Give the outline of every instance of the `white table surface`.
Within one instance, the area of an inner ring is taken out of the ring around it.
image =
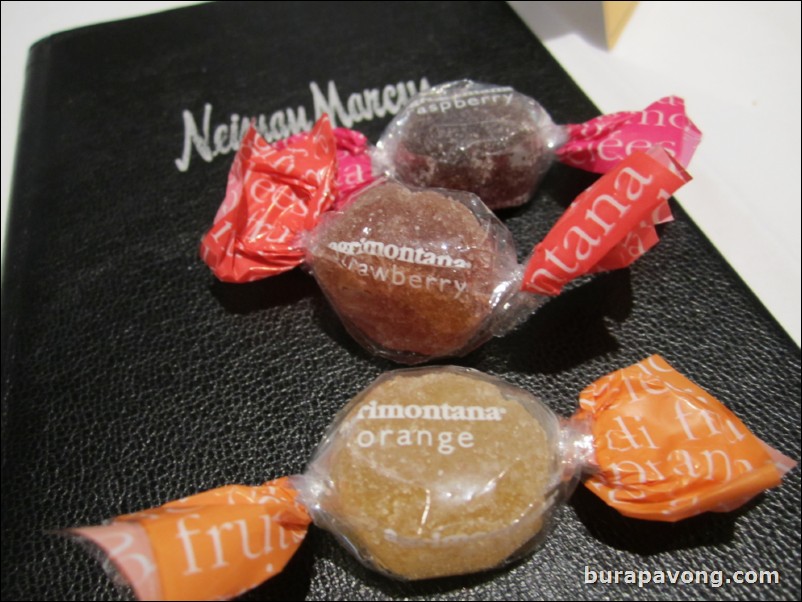
[[[800,2],[641,2],[612,52],[601,49],[596,2],[510,2],[540,39],[603,112],[642,108],[663,95],[674,94],[685,97],[689,113],[705,135],[690,170],[695,179],[677,194],[683,207],[799,345],[800,339],[800,213],[801,195],[800,118],[800,59],[802,52]],[[191,2],[3,2],[2,7],[2,212],[3,258],[5,254],[6,215],[28,46],[44,36],[67,29],[195,3]]]

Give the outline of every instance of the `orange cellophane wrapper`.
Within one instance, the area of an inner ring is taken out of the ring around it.
[[[330,208],[335,199],[337,170],[335,138],[328,117],[324,114],[308,135],[299,137],[283,145],[270,145],[251,127],[244,138],[230,170],[225,198],[218,211],[213,226],[202,239],[200,251],[201,257],[219,279],[228,282],[249,282],[289,270],[303,263],[304,252],[297,242],[299,234],[315,227],[320,214]]]
[[[101,548],[132,588],[139,600],[211,600],[232,598],[258,585],[281,571],[299,547],[310,523],[310,517],[304,507],[296,501],[296,493],[286,477],[253,487],[235,485],[222,487],[168,503],[157,508],[117,517],[107,525],[74,529],[69,531],[92,542]]]
[[[738,418],[720,402],[671,367],[662,357],[655,355],[637,364],[607,375],[586,388],[580,395],[580,410],[574,419],[590,421],[595,455],[595,473],[585,481],[589,489],[624,515],[641,519],[673,522],[708,511],[729,511],[741,505],[764,490],[780,484],[781,476],[796,464],[752,434]]]

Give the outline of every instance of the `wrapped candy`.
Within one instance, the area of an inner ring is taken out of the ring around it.
[[[394,177],[408,184],[423,187],[439,187],[473,192],[492,210],[520,205],[528,200],[555,158],[572,166],[598,173],[605,173],[635,151],[644,151],[658,145],[669,151],[682,166],[687,166],[701,138],[701,133],[685,114],[684,101],[676,97],[663,98],[641,111],[622,112],[598,117],[582,124],[556,125],[538,102],[508,87],[461,80],[436,86],[417,95],[389,124],[377,145],[377,161]]]
[[[118,517],[103,526],[71,529],[71,533],[99,545],[141,599],[225,599],[246,591],[281,571],[301,542],[311,521],[331,531],[363,564],[392,577],[411,580],[469,573],[499,567],[530,552],[545,535],[555,509],[571,492],[581,472],[590,474],[584,484],[604,501],[628,517],[671,522],[706,512],[731,511],[767,488],[775,487],[795,463],[754,436],[745,425],[716,399],[671,368],[660,356],[654,356],[602,378],[580,393],[580,411],[569,420],[561,420],[530,393],[475,370],[455,367],[416,368],[385,373],[359,394],[339,413],[302,475],[274,480],[260,486],[227,486],[176,501],[154,509]]]
[[[275,275],[304,263],[315,277],[351,335],[372,352],[402,363],[416,363],[434,358],[466,354],[494,335],[502,335],[524,319],[549,296],[558,294],[566,283],[586,273],[625,267],[658,241],[654,225],[671,218],[666,199],[690,178],[661,147],[629,157],[578,197],[535,250],[526,265],[519,266],[510,232],[474,194],[440,189],[414,189],[390,180],[379,179],[341,202],[340,210],[329,210],[334,202],[335,163],[331,130],[325,117],[308,138],[275,149],[249,133],[233,166],[226,198],[213,226],[202,241],[201,255],[220,280],[243,282]]]

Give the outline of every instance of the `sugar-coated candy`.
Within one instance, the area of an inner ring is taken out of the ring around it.
[[[592,172],[606,173],[635,151],[646,151],[656,145],[668,150],[683,167],[687,167],[701,138],[700,132],[686,114],[683,100],[673,96],[660,99],[641,111],[629,111],[600,116],[581,124],[556,125],[541,104],[534,99],[509,87],[463,80],[438,85],[416,95],[388,125],[377,144],[374,156],[381,167],[391,176],[413,186],[447,188],[472,192],[493,210],[521,205],[527,201],[555,160]]]
[[[666,199],[690,178],[671,156],[658,146],[645,153],[635,153],[602,177],[576,199],[524,264],[519,266],[511,234],[475,194],[459,191],[419,188],[380,178],[354,191],[335,208],[337,166],[331,129],[325,117],[307,138],[275,148],[248,134],[234,163],[224,204],[201,245],[201,256],[220,279],[240,282],[277,275],[302,264],[313,274],[351,335],[371,352],[402,363],[417,363],[440,357],[465,355],[495,335],[503,335],[574,278],[591,272],[626,267],[658,241],[654,225],[671,218]]]
[[[499,567],[532,551],[545,536],[556,507],[570,494],[581,472],[587,473],[586,486],[608,504],[629,517],[672,522],[709,511],[732,511],[767,488],[775,487],[796,463],[757,438],[731,411],[656,355],[601,378],[580,393],[580,411],[569,420],[561,420],[530,392],[474,370],[456,367],[416,368],[385,373],[352,399],[335,418],[303,474],[254,486],[229,485],[174,501],[157,508],[117,517],[102,526],[72,529],[68,532],[93,543],[103,550],[140,599],[225,599],[242,593],[281,571],[302,541],[311,521],[333,533],[362,564],[394,578],[412,580],[463,574]]]

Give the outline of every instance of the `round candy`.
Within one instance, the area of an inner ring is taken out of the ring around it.
[[[556,440],[559,429],[556,417],[528,393],[473,370],[453,367],[404,370],[385,374],[345,407],[305,475],[324,484],[314,507],[315,521],[322,520],[369,564],[398,578],[419,579],[475,572],[495,567],[527,551],[542,528],[560,479]]]
[[[398,361],[412,362],[438,356],[458,355],[475,347],[491,336],[489,329],[493,310],[517,292],[516,280],[521,278],[510,233],[477,198],[469,194],[442,190],[414,190],[392,181],[384,181],[362,192],[341,212],[326,214],[308,242],[308,261],[322,289],[352,335],[375,352]]]
[[[463,80],[442,85],[420,94],[389,125],[379,144],[394,176],[407,183],[418,186],[439,187],[468,191],[478,195],[489,208],[496,209],[520,205],[527,201],[553,159],[553,146],[563,135],[538,103],[508,87],[492,86]]]

